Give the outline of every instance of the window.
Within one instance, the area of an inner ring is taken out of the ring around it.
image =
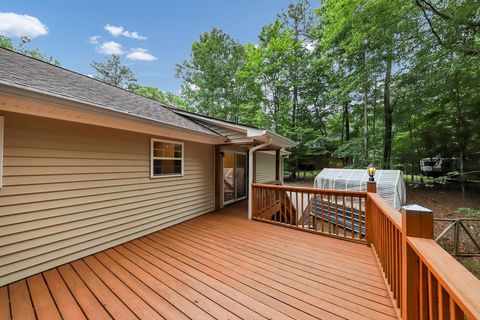
[[[151,142],[151,177],[178,176],[183,176],[183,143],[179,142],[169,141],[164,140],[152,139]]]

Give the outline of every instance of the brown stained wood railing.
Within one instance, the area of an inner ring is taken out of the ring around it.
[[[392,296],[396,303],[397,308],[401,308],[402,280],[402,217],[400,213],[388,204],[385,200],[375,193],[368,193],[367,204],[367,216],[368,224],[367,243],[372,246],[377,256],[379,262],[384,272],[385,278],[390,286]]]
[[[417,211],[409,209],[398,212],[377,194],[369,192],[367,198],[367,244],[371,245],[376,254],[386,280],[390,287],[391,294],[398,308],[401,308],[401,319],[441,319],[480,319],[480,281],[477,279],[433,240],[433,213],[429,211]]]
[[[253,206],[253,219],[278,224],[289,227],[355,241],[366,242],[366,219],[365,212],[367,192],[317,189],[265,184],[253,184],[252,202]]]
[[[379,265],[383,271],[385,280],[390,288],[392,299],[403,319],[441,320],[446,319],[480,319],[480,282],[458,262],[433,240],[433,212],[410,209],[398,212],[376,193],[374,184],[368,186],[369,192],[359,192],[292,187],[276,185],[253,184],[253,219],[325,235],[362,242],[372,247],[377,257]]]
[[[430,239],[412,237],[408,237],[408,244],[412,249],[417,257],[416,264],[418,268],[419,288],[418,292],[419,296],[419,319],[480,319],[480,289],[479,280],[463,267],[456,260],[434,241]]]

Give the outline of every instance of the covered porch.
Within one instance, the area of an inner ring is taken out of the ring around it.
[[[0,288],[0,319],[110,319],[312,319],[394,319],[397,315],[375,256],[371,249],[363,244],[340,240],[247,219],[247,202],[243,201],[219,210],[41,273]]]

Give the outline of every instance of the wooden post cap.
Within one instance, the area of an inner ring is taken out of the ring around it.
[[[407,236],[433,239],[434,234],[433,221],[433,212],[432,210],[416,204],[408,205],[402,207],[402,232]]]

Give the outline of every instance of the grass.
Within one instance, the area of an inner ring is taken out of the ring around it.
[[[457,260],[468,270],[478,278],[480,279],[480,257],[458,257]]]

